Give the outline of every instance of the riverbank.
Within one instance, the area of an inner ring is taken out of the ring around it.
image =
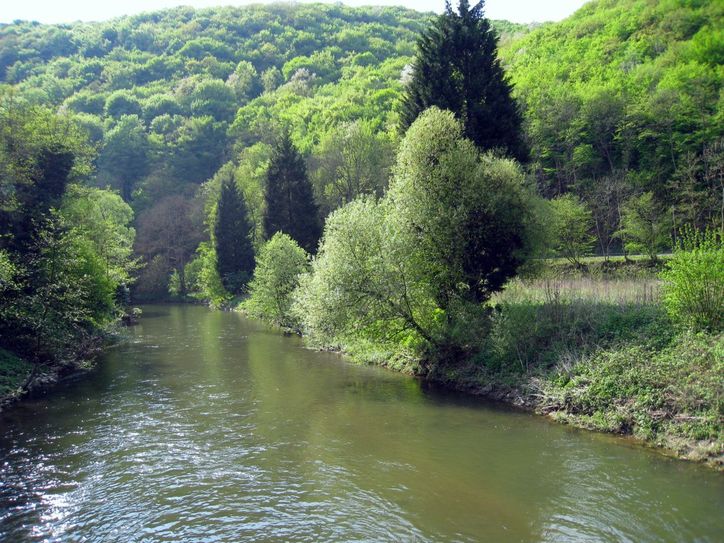
[[[704,463],[720,471],[724,470],[724,441],[722,433],[724,386],[724,334],[687,331],[676,327],[659,303],[659,281],[653,276],[645,274],[633,279],[625,278],[560,277],[556,279],[515,280],[492,301],[491,323],[481,354],[462,363],[435,366],[423,377],[457,390],[507,402],[567,424],[591,430],[631,436],[674,457]]]
[[[41,364],[35,364],[5,349],[0,348],[0,411],[15,403],[32,392],[54,386],[60,381],[70,376],[87,372],[93,368],[97,357],[102,350],[116,343],[119,337],[118,327],[122,324],[127,326],[136,322],[135,318],[129,321],[124,319],[105,329],[97,331],[91,336],[86,337],[82,345],[78,345],[72,353],[67,353],[64,357]]]
[[[84,357],[61,363],[35,365],[18,357],[6,350],[0,349],[0,411],[12,405],[30,393],[53,386],[68,376],[88,371],[93,368],[95,353],[87,353]]]
[[[724,372],[724,340],[722,336],[683,334],[662,350],[639,344],[622,345],[587,353],[558,353],[552,364],[519,372],[492,369],[485,365],[469,362],[463,365],[440,368],[422,377],[452,389],[508,403],[562,423],[589,430],[629,436],[668,455],[685,460],[704,463],[719,471],[724,471],[724,443],[721,430],[721,376]],[[541,356],[551,356],[552,351],[542,351]]]

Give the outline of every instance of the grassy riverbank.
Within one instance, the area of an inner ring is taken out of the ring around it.
[[[8,351],[0,348],[0,406],[1,406],[22,393],[23,387],[31,373],[32,369],[32,365]]]
[[[102,349],[117,342],[119,338],[119,322],[114,322],[85,336],[84,341],[65,351],[57,357],[41,363],[33,363],[5,349],[0,348],[0,409],[4,408],[20,399],[31,390],[39,389],[53,385],[66,376],[77,373],[87,371],[93,368],[95,359]]]
[[[724,442],[722,434],[724,355],[724,336],[720,333],[691,332],[675,327],[659,303],[659,283],[652,275],[644,275],[634,279],[592,277],[516,280],[492,300],[493,316],[483,353],[461,365],[437,366],[427,377],[451,387],[508,401],[566,423],[589,429],[634,436],[653,446],[662,448],[678,457],[707,463],[718,469],[724,469]]]

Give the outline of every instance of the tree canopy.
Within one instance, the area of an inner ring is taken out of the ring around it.
[[[289,132],[285,130],[274,145],[268,168],[264,195],[265,207],[263,222],[266,238],[271,238],[276,232],[284,232],[296,240],[308,252],[315,252],[321,231],[317,207],[314,198],[311,184],[308,178],[305,163],[292,142]]]
[[[245,200],[233,179],[227,178],[222,184],[220,194],[217,205],[214,226],[214,239],[217,258],[216,265],[218,273],[225,288],[232,294],[239,294],[251,278],[254,268],[254,250],[251,239],[252,225],[249,220]]]
[[[433,106],[454,112],[463,123],[465,135],[483,150],[499,149],[517,159],[524,160],[527,154],[523,140],[522,119],[511,93],[511,88],[497,55],[497,34],[483,14],[484,2],[480,1],[470,8],[468,0],[460,0],[456,13],[447,1],[445,13],[436,18],[428,29],[422,32],[417,45],[417,52],[412,65],[412,76],[405,90],[401,114],[403,128],[410,126],[421,112]]]

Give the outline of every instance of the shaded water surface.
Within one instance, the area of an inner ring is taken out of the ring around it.
[[[539,418],[425,390],[414,379],[377,369],[349,365],[337,356],[305,350],[299,339],[284,337],[238,315],[209,311],[199,307],[147,307],[141,324],[130,330],[130,341],[106,354],[92,375],[57,387],[44,397],[33,398],[0,415],[0,541],[125,542],[346,541],[724,541],[724,477],[698,466],[670,460],[615,438],[572,430]]]

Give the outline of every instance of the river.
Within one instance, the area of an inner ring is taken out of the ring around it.
[[[620,438],[580,431],[474,399],[426,389],[415,379],[376,368],[352,365],[337,355],[306,350],[300,339],[283,336],[237,314],[210,311],[196,306],[146,306],[141,324],[128,330],[129,340],[106,353],[90,375],[63,383],[0,414],[0,542],[96,542],[391,541],[488,541],[492,542],[565,541],[724,541],[724,477],[701,466],[671,460]]]

